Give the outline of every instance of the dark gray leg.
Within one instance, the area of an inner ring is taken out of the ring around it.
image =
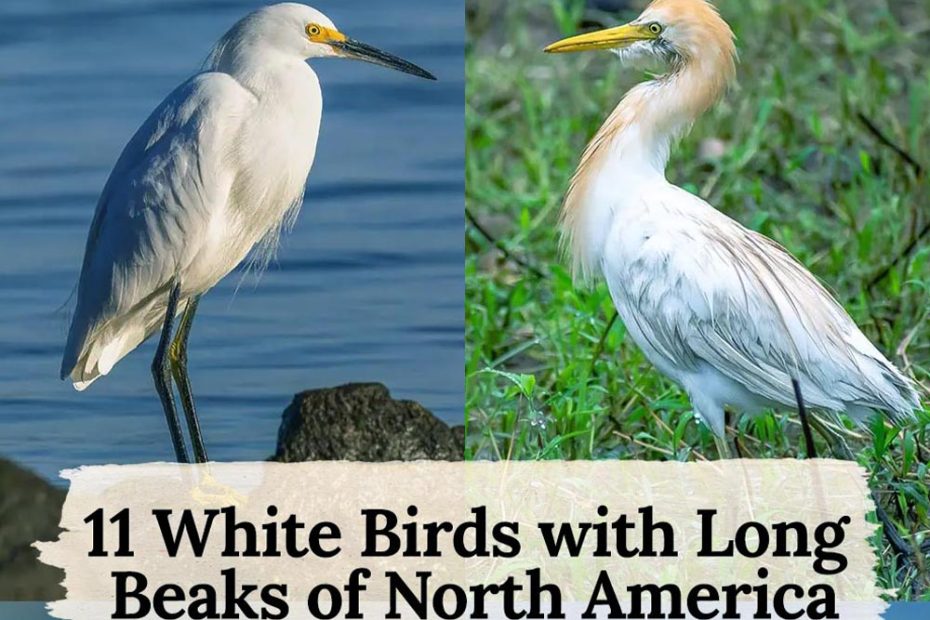
[[[161,400],[165,414],[177,460],[180,464],[190,462],[186,449],[172,391],[171,378],[168,355],[168,351],[174,319],[177,307],[180,288],[179,284],[173,284],[169,295],[165,318],[157,350],[151,367],[156,389]]]
[[[811,430],[810,423],[800,387],[799,383],[796,379],[792,379],[793,386],[799,413],[801,420],[803,433],[805,438],[806,452],[805,458],[817,458],[817,455]]]
[[[731,459],[732,457],[727,440],[725,434],[723,437],[717,436],[715,433],[714,438],[715,445],[718,452],[719,459],[724,460]]]
[[[745,458],[743,453],[739,434],[737,430],[733,438],[733,445],[738,458]],[[732,413],[729,409],[725,408],[724,410],[725,422],[725,429],[730,426],[730,421],[732,417]]]
[[[170,348],[169,353],[172,373],[180,395],[187,422],[193,448],[195,461],[199,463],[207,462],[208,458],[195,408],[188,371],[187,345],[192,323],[199,301],[199,296],[189,300]]]

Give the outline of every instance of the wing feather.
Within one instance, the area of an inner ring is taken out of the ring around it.
[[[672,219],[650,228],[649,237],[629,256],[604,261],[608,279],[621,315],[657,357],[657,366],[695,371],[702,362],[764,399],[790,407],[795,404],[792,379],[798,379],[806,400],[813,406],[838,411],[861,407],[887,411],[895,418],[909,416],[919,404],[913,385],[873,346],[833,297],[792,255],[774,241],[744,227],[683,190],[673,200],[684,204]]]
[[[149,117],[125,147],[102,192],[88,235],[78,291],[77,302],[63,358],[61,375],[83,385],[106,373],[116,361],[146,338],[158,323],[169,284],[196,256],[208,234],[211,218],[223,209],[237,173],[231,154],[243,119],[255,98],[227,74],[207,72],[193,77],[170,94]]]

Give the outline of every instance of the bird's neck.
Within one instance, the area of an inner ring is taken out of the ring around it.
[[[287,86],[288,81],[295,71],[310,73],[309,66],[301,59],[270,47],[255,43],[244,43],[228,35],[217,43],[204,65],[204,69],[228,74],[259,98],[266,94],[274,94],[282,86]]]
[[[691,62],[664,76],[638,85],[628,92],[588,144],[572,180],[564,202],[561,217],[562,232],[572,253],[574,270],[588,276],[599,266],[613,217],[627,205],[642,205],[642,194],[657,183],[665,183],[665,172],[672,146],[719,97],[725,88],[728,80],[720,68],[712,63]]]

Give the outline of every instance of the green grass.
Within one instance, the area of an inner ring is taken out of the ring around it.
[[[574,285],[559,251],[556,223],[562,197],[582,147],[626,89],[644,78],[605,53],[547,56],[540,51],[545,44],[581,29],[582,6],[558,1],[546,2],[476,0],[470,4],[467,62],[467,207],[480,225],[496,239],[503,252],[471,224],[467,234],[466,305],[468,448],[470,458],[557,459],[717,459],[710,432],[695,422],[686,396],[650,366],[618,323],[605,331],[614,309],[604,285],[586,290]],[[930,238],[924,238],[873,287],[866,286],[930,219],[928,176],[868,130],[864,117],[926,171],[930,161],[930,1],[718,0],[717,4],[737,35],[741,58],[738,87],[701,121],[673,154],[668,179],[700,195],[732,217],[782,243],[827,284],[878,347],[924,386],[930,385]],[[916,422],[899,431],[878,423],[874,436],[847,428],[849,443],[903,537],[917,543],[930,538],[928,475],[930,413],[923,411]],[[794,457],[803,452],[797,417],[775,413],[753,420],[742,418],[729,430],[749,457]],[[882,585],[897,590],[901,599],[930,599],[930,577],[925,563],[901,561],[882,543],[879,572]],[[721,158],[701,158],[700,144],[726,143]],[[634,11],[607,18],[606,23],[620,23],[636,16]],[[829,448],[818,440],[821,455]]]

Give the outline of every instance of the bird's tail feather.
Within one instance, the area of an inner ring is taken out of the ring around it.
[[[116,332],[102,333],[84,347],[84,353],[67,375],[71,379],[76,390],[82,391],[99,378],[108,374],[119,361],[146,339],[149,331],[139,324],[128,324]]]
[[[154,291],[130,309],[111,317],[100,325],[94,319],[87,319],[79,307],[75,314],[62,362],[61,379],[69,378],[80,392],[101,376],[108,374],[115,365],[159,328],[164,320],[164,295],[167,285]],[[178,313],[186,308],[187,300],[183,299],[178,305]]]

